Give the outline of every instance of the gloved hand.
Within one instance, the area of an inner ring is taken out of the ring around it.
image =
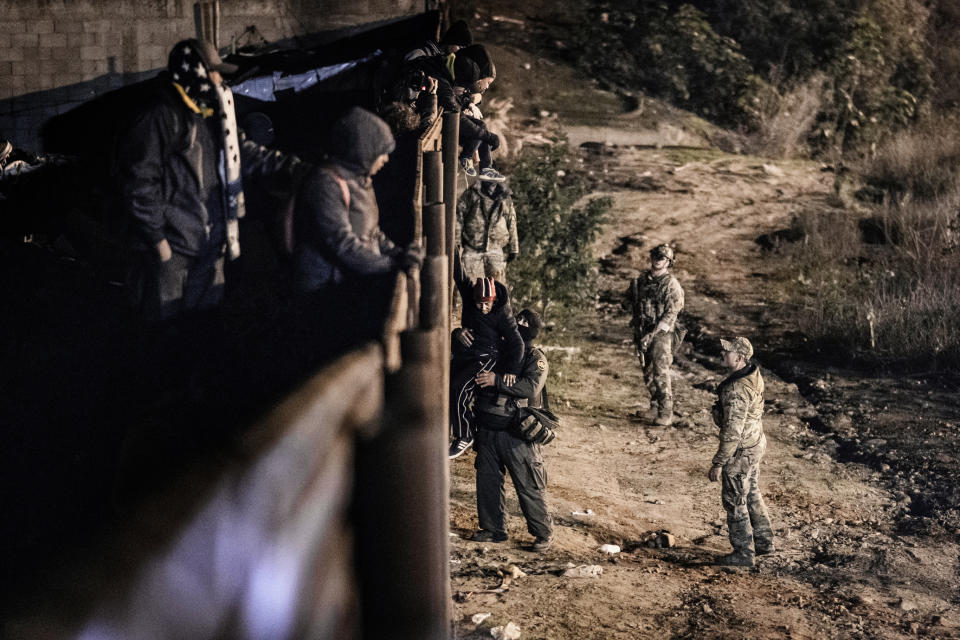
[[[491,132],[487,133],[486,141],[491,151],[492,150],[496,150],[500,145],[500,137],[495,134]]]
[[[509,252],[506,258],[506,262],[510,263],[511,262],[517,258],[518,254],[517,252]]]
[[[423,261],[423,249],[418,245],[410,245],[407,249],[393,257],[395,268],[408,273],[422,265]]]

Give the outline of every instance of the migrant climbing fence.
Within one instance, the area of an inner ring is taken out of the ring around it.
[[[399,273],[383,339],[341,357],[304,382],[248,431],[237,448],[205,461],[151,502],[94,557],[84,559],[50,591],[50,600],[4,628],[6,637],[98,639],[182,638],[351,640],[355,638],[442,639],[449,633],[447,394],[449,375],[450,261],[456,190],[457,114],[445,114],[420,139],[411,167],[415,167],[414,237],[422,238],[428,253],[420,273],[409,279]]]

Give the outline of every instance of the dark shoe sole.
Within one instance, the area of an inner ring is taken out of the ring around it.
[[[472,542],[487,543],[499,543],[507,541],[508,538],[506,534],[500,535],[485,532],[481,534],[477,533],[473,534],[468,540]]]

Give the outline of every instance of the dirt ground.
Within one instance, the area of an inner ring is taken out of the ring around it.
[[[599,271],[596,307],[541,338],[551,365],[551,402],[564,421],[560,435],[543,450],[549,476],[548,503],[556,525],[554,547],[539,555],[524,548],[531,541],[508,479],[508,542],[482,545],[464,539],[476,528],[473,452],[451,462],[451,566],[457,638],[490,638],[511,622],[525,639],[644,638],[960,638],[960,528],[956,449],[958,434],[955,385],[938,377],[869,375],[823,355],[815,362],[795,351],[797,314],[784,293],[783,261],[757,244],[756,237],[788,227],[793,213],[834,207],[833,174],[816,162],[770,160],[721,152],[691,132],[681,148],[668,146],[683,125],[649,118],[639,127],[637,112],[605,118],[593,130],[582,111],[567,116],[556,100],[556,121],[575,128],[578,154],[594,182],[594,196],[611,195],[615,206],[595,247]],[[722,377],[718,337],[743,334],[753,340],[767,385],[764,425],[769,444],[759,481],[774,524],[777,552],[760,558],[753,569],[720,568],[713,561],[729,549],[719,487],[705,478],[717,441],[709,410]],[[685,323],[692,329],[673,368],[677,419],[671,427],[657,427],[633,415],[648,404],[621,299],[629,278],[645,267],[650,247],[668,241],[678,249],[675,273],[686,291]],[[618,100],[592,87],[581,96],[582,103],[614,105]],[[522,139],[544,123],[515,118],[509,132]],[[677,541],[671,549],[646,546],[650,534],[667,530]],[[521,112],[544,98],[525,85],[526,98],[516,97],[515,108]],[[597,565],[603,572],[591,577],[567,577],[565,569]],[[523,572],[498,593],[503,568],[513,564]],[[597,549],[604,544],[619,545],[622,552],[610,556]],[[506,47],[501,56],[522,56]],[[491,614],[477,624],[476,614]]]

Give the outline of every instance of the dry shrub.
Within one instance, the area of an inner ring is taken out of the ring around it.
[[[958,124],[954,118],[936,118],[910,130],[903,131],[893,136],[879,148],[872,162],[862,170],[864,179],[868,184],[884,190],[895,201],[910,198],[922,200],[933,200],[948,196],[955,188],[960,178],[960,135],[956,134]]]
[[[822,108],[826,95],[827,79],[824,74],[816,74],[809,79],[782,95],[772,91],[764,98],[759,110],[759,120],[757,131],[749,137],[749,148],[752,153],[777,158],[785,158],[808,155],[809,151],[807,139]]]
[[[806,234],[806,242],[795,250],[792,265],[802,267],[801,288],[806,313],[799,316],[800,328],[817,344],[831,346],[849,354],[868,354],[877,358],[911,364],[925,370],[941,368],[960,370],[960,315],[954,313],[960,303],[960,262],[958,254],[958,209],[960,189],[935,201],[886,205],[879,217],[887,231],[888,244],[869,247],[860,242],[855,220],[836,212],[798,218],[797,223]]]

